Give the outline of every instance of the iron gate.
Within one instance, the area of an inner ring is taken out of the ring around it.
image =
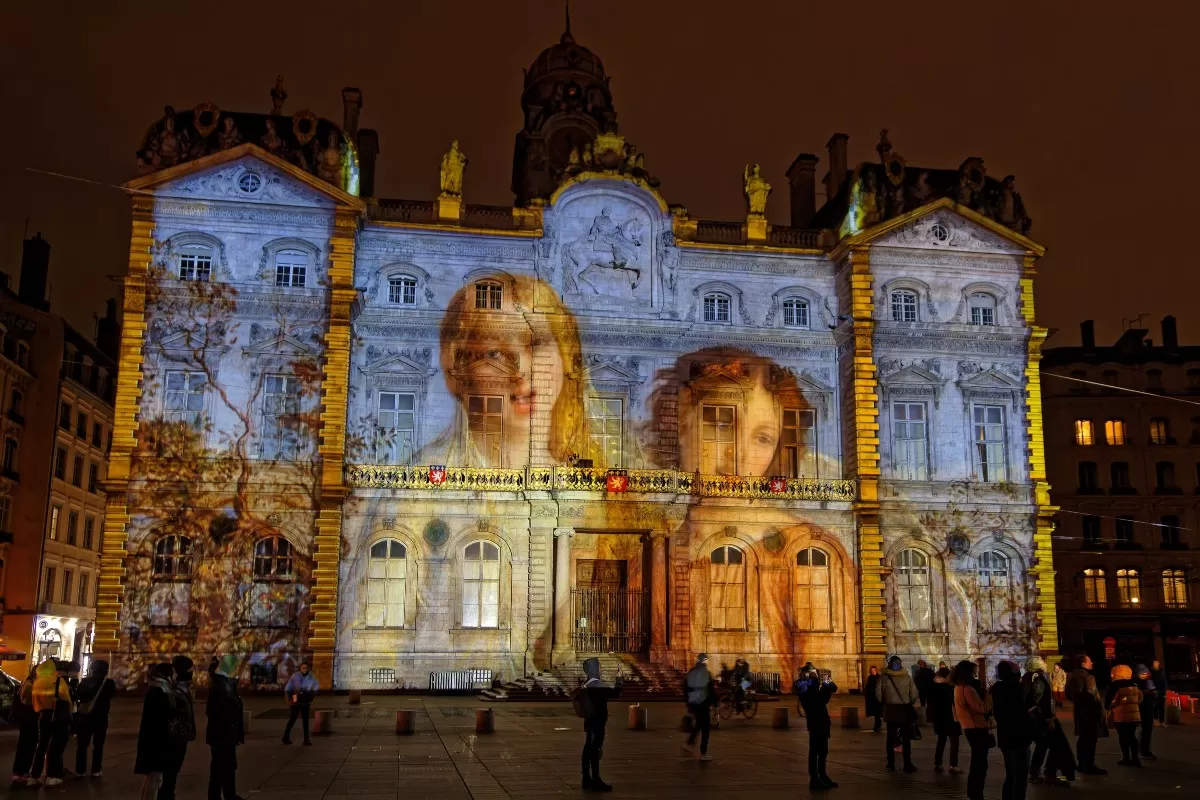
[[[639,590],[594,588],[571,590],[575,624],[572,643],[577,652],[605,653],[612,652],[639,653],[648,650],[648,592]]]

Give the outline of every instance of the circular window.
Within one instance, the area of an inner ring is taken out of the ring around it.
[[[238,182],[238,187],[241,192],[248,194],[253,194],[259,191],[262,185],[262,179],[257,173],[251,172],[246,172],[239,177]]]
[[[934,223],[930,229],[930,234],[935,241],[942,243],[946,242],[950,237],[949,229],[943,223]]]

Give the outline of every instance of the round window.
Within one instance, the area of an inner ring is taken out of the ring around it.
[[[262,179],[257,173],[251,172],[246,172],[241,175],[238,180],[238,187],[241,192],[248,194],[253,194],[259,191],[262,185]]]
[[[930,234],[934,240],[940,243],[945,243],[950,237],[949,229],[943,223],[934,223],[930,229]]]

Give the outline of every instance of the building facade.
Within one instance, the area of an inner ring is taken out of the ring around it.
[[[1033,323],[1032,276],[1040,253],[1012,181],[989,178],[978,158],[951,170],[908,167],[883,135],[875,159],[848,168],[846,136],[831,139],[827,204],[815,208],[815,156],[801,155],[788,171],[793,226],[767,224],[768,187],[756,166],[745,169],[745,220],[701,221],[667,202],[640,154],[620,136],[602,64],[567,32],[526,71],[510,208],[466,205],[458,143],[444,156],[436,199],[406,202],[372,197],[378,136],[357,126],[362,94],[346,89],[343,125],[283,111],[281,86],[272,115],[221,112],[213,103],[165,116],[148,132],[131,189],[134,209],[96,642],[131,683],[166,653],[243,654],[250,678],[273,683],[305,658],[335,686],[425,685],[432,671],[486,666],[505,679],[570,664],[596,651],[669,666],[687,666],[697,650],[789,674],[807,659],[831,667],[850,684],[888,652],[931,658],[1026,654],[1057,646],[1038,374],[1042,330]]]
[[[1042,364],[1048,374],[1045,400],[1049,443],[1048,467],[1056,504],[1061,506],[1055,545],[1060,603],[1065,612],[1061,635],[1065,652],[1088,652],[1098,664],[1120,658],[1139,662],[1162,661],[1172,686],[1195,686],[1200,668],[1200,618],[1193,594],[1200,567],[1196,494],[1200,492],[1200,415],[1195,411],[1200,390],[1200,347],[1179,344],[1174,317],[1163,318],[1160,343],[1153,343],[1146,328],[1129,328],[1113,346],[1096,346],[1091,321],[1082,324],[1082,346],[1048,348]]]

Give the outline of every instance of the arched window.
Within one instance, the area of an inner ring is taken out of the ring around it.
[[[832,608],[832,595],[828,554],[819,548],[807,548],[799,551],[796,557],[796,583],[797,629],[803,631],[833,631]]]
[[[710,614],[710,627],[715,630],[746,630],[745,600],[746,590],[745,558],[743,552],[735,546],[725,545],[711,551],[709,580],[710,586],[709,608]]]
[[[1174,568],[1163,569],[1162,580],[1164,603],[1167,607],[1176,608],[1186,608],[1188,604],[1187,581],[1187,574],[1185,570]]]
[[[257,579],[291,579],[293,574],[292,546],[288,540],[280,536],[270,536],[258,540],[255,545],[254,574]]]
[[[152,570],[152,582],[150,604],[150,625],[173,627],[187,625],[190,613],[190,596],[193,559],[193,541],[189,536],[174,534],[160,536],[155,543]]]
[[[974,325],[991,326],[996,325],[996,300],[992,295],[985,293],[974,293],[969,296],[970,324]]]
[[[703,297],[703,322],[731,323],[731,299],[729,295],[721,292],[710,292]]]
[[[922,551],[914,549],[904,549],[899,555],[895,571],[901,629],[907,631],[933,631],[931,579],[927,556]]]
[[[799,298],[787,298],[782,302],[784,327],[806,328],[810,327],[809,305],[807,301]]]
[[[180,280],[189,281],[208,281],[211,277],[213,257],[213,251],[211,247],[197,244],[192,244],[181,247],[178,265],[178,273]]]
[[[895,290],[890,293],[891,320],[902,322],[916,322],[918,318],[918,300],[916,292],[909,290]]]
[[[1084,570],[1084,580],[1085,602],[1088,607],[1102,608],[1107,606],[1106,573],[1102,568],[1089,568]]]
[[[408,275],[397,275],[388,278],[388,303],[393,305],[410,306],[416,305],[417,279]]]
[[[254,545],[254,583],[249,605],[249,621],[252,626],[265,627],[286,627],[292,617],[292,599],[294,591],[291,581],[293,574],[293,550],[289,541],[283,537],[274,535],[261,538]]]
[[[303,251],[291,249],[285,249],[276,253],[274,261],[275,267],[275,285],[281,287],[302,287],[306,285],[307,271],[309,255]]]
[[[366,621],[368,626],[400,628],[405,626],[405,605],[407,570],[407,551],[403,543],[394,539],[384,539],[374,543],[370,550],[367,580],[367,596]]]
[[[487,541],[477,541],[467,545],[464,551],[463,564],[462,608],[462,628],[499,628],[500,592],[500,577],[501,569],[499,546]]]
[[[1123,608],[1139,608],[1141,591],[1139,570],[1133,568],[1117,569],[1117,579],[1119,603]]]
[[[1012,578],[1009,558],[1002,553],[995,551],[983,552],[979,557],[976,571],[979,594],[978,603],[980,619],[980,629],[984,631],[1007,631],[1013,629],[1013,611]]]
[[[482,281],[475,284],[475,310],[500,310],[502,306],[503,289],[500,283],[492,281]]]

